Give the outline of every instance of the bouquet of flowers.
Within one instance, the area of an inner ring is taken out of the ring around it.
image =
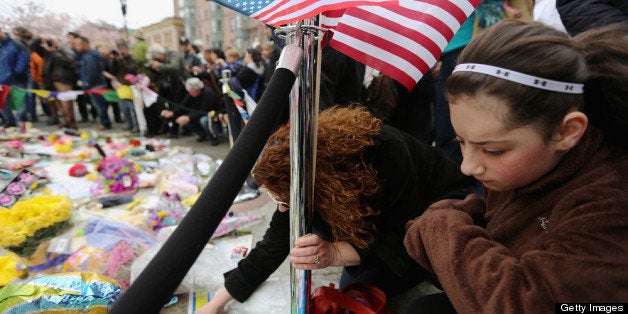
[[[99,163],[96,170],[104,177],[100,180],[97,186],[92,189],[92,194],[113,193],[118,193],[133,192],[138,188],[139,180],[138,172],[140,167],[123,158],[115,156],[108,156]]]
[[[27,256],[33,253],[42,240],[53,237],[64,229],[69,226],[68,222],[71,216],[72,203],[68,196],[62,195],[39,195],[26,199],[22,199],[17,202],[10,208],[0,208],[0,245],[20,255]]]

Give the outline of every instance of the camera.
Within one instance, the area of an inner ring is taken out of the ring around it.
[[[120,55],[119,51],[114,49],[114,50],[111,51],[111,54],[115,56],[116,56]]]
[[[54,46],[54,42],[51,40],[46,40],[45,42],[47,46],[52,47]]]

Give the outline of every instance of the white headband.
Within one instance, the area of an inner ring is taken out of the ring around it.
[[[570,83],[552,80],[538,77],[502,68],[489,65],[472,63],[465,63],[457,65],[452,72],[471,72],[480,73],[500,78],[506,80],[537,88],[551,91],[574,94],[583,94],[583,84]]]

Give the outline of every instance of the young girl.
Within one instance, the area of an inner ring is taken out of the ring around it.
[[[463,313],[552,313],[558,302],[626,302],[628,298],[628,209],[626,142],[628,79],[628,24],[616,25],[584,33],[574,38],[543,25],[509,21],[490,27],[467,46],[460,56],[457,67],[447,83],[452,123],[463,154],[462,171],[484,183],[486,196],[470,195],[464,201],[446,200],[433,204],[424,214],[409,224],[404,242],[409,253],[418,263],[436,275],[445,293],[421,298],[414,303],[409,311],[423,313],[455,311]]]

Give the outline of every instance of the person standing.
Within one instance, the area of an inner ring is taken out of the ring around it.
[[[79,87],[84,90],[92,89],[94,90],[106,88],[107,84],[103,72],[105,68],[104,59],[100,53],[91,48],[89,40],[85,37],[80,36],[74,40],[73,44],[75,49],[80,55],[81,64],[79,72]],[[96,128],[99,130],[110,129],[112,128],[108,113],[108,106],[106,101],[102,95],[90,92],[89,97],[92,103],[96,107],[99,118],[99,124]]]
[[[43,84],[44,57],[45,52],[41,38],[37,37],[29,41],[30,59],[31,88],[36,89],[42,88]],[[35,115],[31,116],[32,122],[37,122],[36,109],[36,95],[31,92],[28,96],[27,101],[32,103]],[[40,98],[40,103],[43,111],[50,119],[51,113],[47,100],[44,98]]]
[[[19,26],[13,29],[14,34],[16,39],[20,41],[27,49],[29,56],[29,68],[27,80],[27,89],[31,89],[34,88],[33,79],[31,72],[33,65],[32,51],[30,47],[29,43],[33,38],[33,34],[27,28]],[[20,122],[29,121],[33,122],[37,122],[37,117],[35,103],[35,95],[31,93],[27,93],[24,100],[24,105],[23,109],[19,112],[17,117]]]
[[[124,77],[128,74],[137,74],[139,66],[138,63],[131,54],[127,42],[120,40],[116,45],[117,49],[111,51],[108,62],[108,72],[105,72],[105,76],[111,80],[111,85],[116,91],[120,100],[118,104],[127,124],[127,130],[134,132],[140,131],[133,101],[133,92],[130,86],[132,84]]]
[[[23,88],[27,87],[30,59],[27,50],[22,43],[16,40],[12,39],[8,33],[5,33],[0,27],[0,84],[12,87]],[[4,119],[4,126],[7,127],[16,126],[15,118],[10,105],[4,104],[4,108],[1,113]]]
[[[61,92],[66,91],[70,91],[77,83],[78,77],[75,71],[75,64],[76,56],[74,50],[61,46],[58,39],[53,36],[42,36],[43,46],[45,50],[44,61],[44,69],[42,76],[44,83],[44,89],[52,90]],[[61,109],[62,114],[65,118],[74,120],[73,105],[73,101],[61,101],[57,99],[49,102],[50,107],[51,117],[47,124],[59,124],[57,108]],[[66,127],[69,121],[64,121]],[[71,114],[66,111],[71,110]]]
[[[136,31],[133,36],[137,40],[132,48],[131,54],[138,63],[139,65],[138,72],[145,75],[149,75],[150,71],[151,70],[144,66],[150,61],[147,56],[148,52],[148,45],[146,41],[142,32],[140,31]]]

